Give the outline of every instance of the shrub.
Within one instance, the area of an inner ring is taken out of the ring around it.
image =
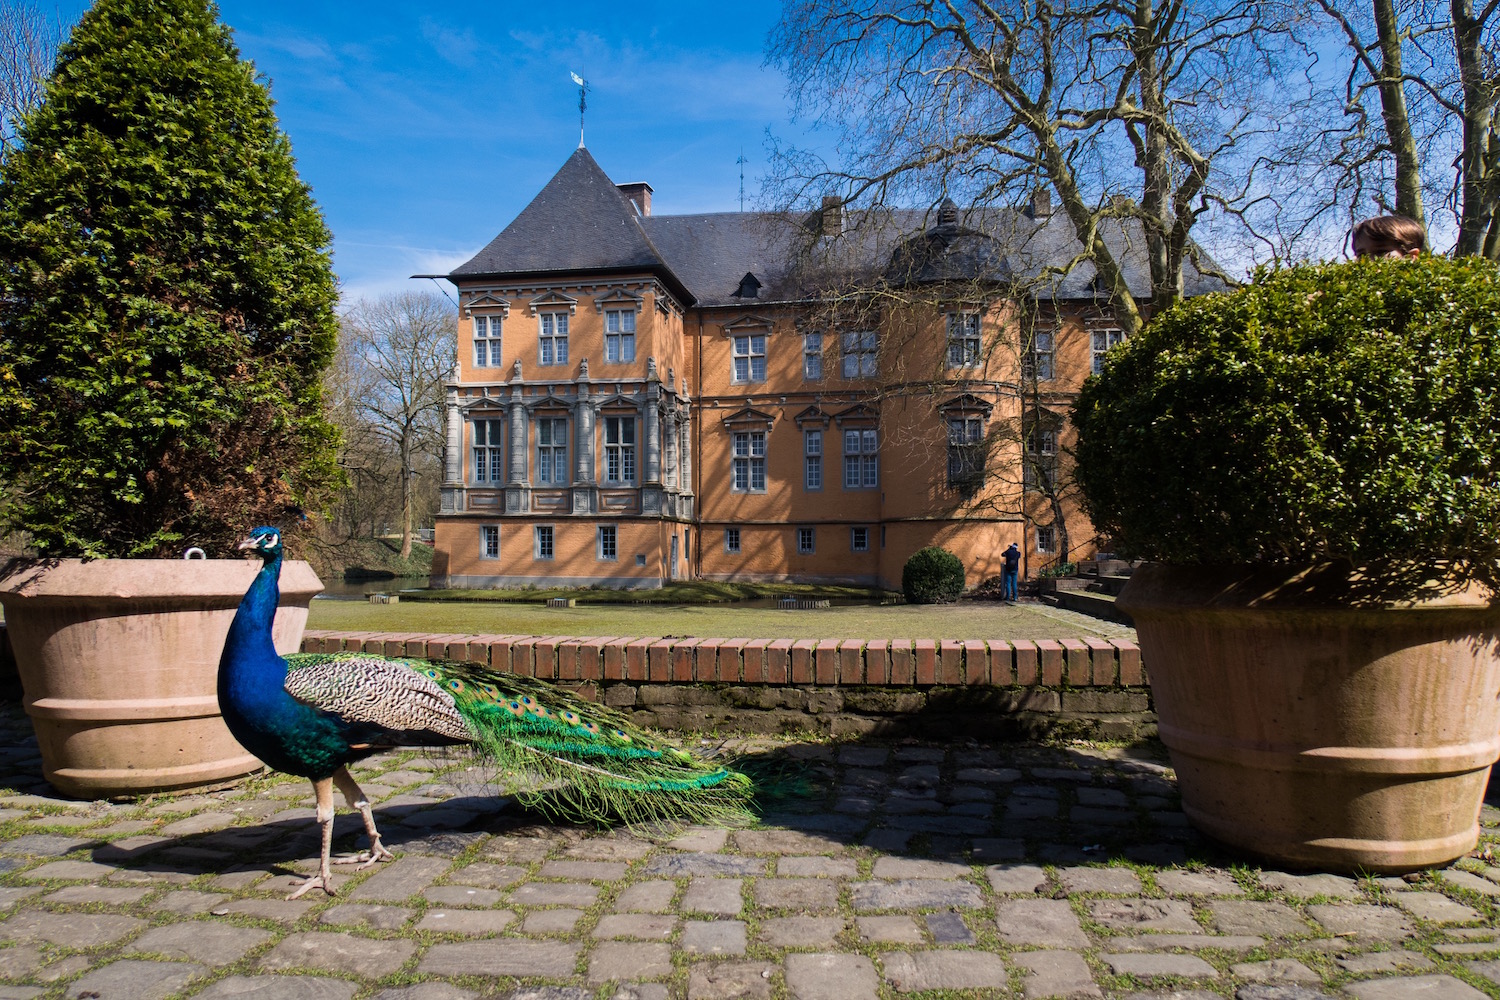
[[[1260,271],[1242,290],[1185,300],[1162,314],[1108,361],[1104,374],[1088,379],[1075,408],[1077,475],[1092,524],[1126,556],[1172,563],[1286,563],[1338,558],[1358,563],[1448,560],[1493,583],[1500,549],[1500,271],[1488,260],[1427,257],[1411,261],[1371,260]]]
[[[0,169],[0,480],[0,529],[25,531],[47,555],[123,556],[175,555],[189,541],[221,552],[254,523],[288,523],[298,506],[316,506],[336,478],[336,432],[323,416],[321,378],[336,345],[335,282],[327,249],[331,239],[273,115],[270,96],[238,53],[208,0],[97,0],[62,49],[41,105],[21,123],[21,146]]]
[[[958,557],[944,548],[933,546],[916,551],[904,564],[902,579],[902,590],[907,602],[915,604],[951,603],[962,593],[965,583],[965,571]]]

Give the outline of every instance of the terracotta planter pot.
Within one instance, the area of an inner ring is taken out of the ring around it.
[[[1500,608],[1481,587],[1428,588],[1427,597],[1398,603],[1370,597],[1364,584],[1360,606],[1351,606],[1351,576],[1347,567],[1219,569],[1149,565],[1136,570],[1117,603],[1134,617],[1159,719],[1160,733],[1177,771],[1185,812],[1196,827],[1213,838],[1283,864],[1339,871],[1403,872],[1447,863],[1472,849],[1478,840],[1478,816],[1490,768],[1500,751]]]
[[[0,571],[0,598],[23,687],[25,708],[37,733],[45,777],[62,793],[83,798],[113,798],[221,784],[259,769],[262,764],[235,742],[220,717],[215,686],[218,662],[234,612],[260,565],[256,560],[70,560],[15,560]],[[284,654],[298,650],[311,599],[323,586],[306,562],[288,562],[281,575],[281,603],[274,626],[276,648]]]

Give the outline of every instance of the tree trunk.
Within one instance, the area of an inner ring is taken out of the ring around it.
[[[1093,214],[1077,185],[1071,169],[1050,130],[1037,127],[1034,131],[1042,145],[1044,168],[1058,195],[1060,206],[1068,217],[1080,241],[1091,254],[1101,284],[1108,289],[1116,320],[1127,338],[1135,336],[1141,328],[1141,317],[1137,302],[1131,293],[1122,269],[1096,231]]]
[[[1387,136],[1396,164],[1395,192],[1396,196],[1395,212],[1426,225],[1421,192],[1421,164],[1408,113],[1402,76],[1401,30],[1392,0],[1373,0],[1373,11],[1381,57],[1380,75],[1377,82]]]
[[[1459,236],[1455,249],[1457,255],[1482,255],[1495,259],[1497,248],[1492,236],[1500,188],[1495,167],[1496,148],[1494,128],[1495,89],[1486,78],[1482,38],[1484,22],[1474,16],[1472,0],[1450,0],[1455,49],[1463,95],[1463,131],[1461,154],[1461,208]]]
[[[1168,145],[1161,123],[1167,118],[1167,111],[1160,89],[1157,43],[1154,37],[1156,22],[1152,0],[1136,0],[1131,37],[1131,44],[1141,106],[1152,119],[1142,127],[1137,138],[1137,162],[1143,181],[1140,220],[1144,229],[1152,284],[1152,312],[1160,311],[1180,296],[1171,278],[1172,271],[1168,240],[1170,195],[1172,182]]]
[[[408,429],[403,431],[401,443],[401,538],[400,557],[405,560],[410,558],[412,549],[413,521],[413,509],[414,503],[412,475],[412,455],[413,445],[411,431]]]

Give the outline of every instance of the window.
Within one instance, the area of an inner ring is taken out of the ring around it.
[[[805,490],[820,490],[823,484],[822,461],[822,443],[823,433],[821,429],[809,429],[804,431],[805,473]]]
[[[980,361],[980,316],[976,313],[949,313],[947,318],[948,357],[947,362],[949,367],[964,367],[977,365]]]
[[[848,429],[843,432],[844,443],[843,484],[845,489],[872,489],[878,486],[878,432],[874,429]]]
[[[869,529],[866,527],[851,527],[851,551],[856,552],[865,552],[869,551]]]
[[[612,363],[634,362],[635,358],[635,325],[636,315],[634,310],[610,310],[605,312],[605,361]]]
[[[1023,476],[1024,489],[1050,491],[1056,482],[1057,431],[1051,428],[1033,427],[1026,437],[1026,457]]]
[[[808,380],[820,380],[823,376],[823,335],[819,333],[804,334],[804,378]]]
[[[1036,550],[1041,553],[1054,553],[1056,545],[1054,526],[1037,526],[1036,531]]]
[[[602,561],[617,561],[617,526],[599,526],[597,530],[597,558]]]
[[[479,315],[472,318],[473,328],[475,367],[501,366],[501,316],[493,316]]]
[[[552,560],[554,556],[554,526],[538,526],[534,527],[535,539],[535,558],[539,560]]]
[[[539,313],[539,355],[538,360],[540,365],[565,365],[568,360],[568,338],[569,315],[565,313]]]
[[[1109,350],[1124,342],[1124,331],[1119,329],[1110,328],[1092,331],[1092,374],[1099,374],[1103,372],[1105,357]]]
[[[841,338],[842,354],[842,376],[846,379],[864,378],[873,377],[876,373],[877,335],[875,331],[845,332]]]
[[[636,465],[635,437],[636,421],[634,417],[606,417],[604,421],[605,439],[605,482],[609,484],[629,484],[634,482]]]
[[[473,420],[472,449],[473,482],[478,483],[501,482],[503,478],[503,461],[501,445],[502,420],[494,419]]]
[[[733,382],[740,383],[755,381],[764,381],[766,377],[766,337],[762,335],[742,335],[733,337]]]
[[[741,553],[741,542],[740,529],[736,527],[725,528],[724,538],[725,550],[728,553]]]
[[[567,418],[544,418],[537,420],[537,482],[541,484],[563,485],[569,482],[567,467]]]
[[[740,492],[763,492],[766,488],[766,432],[733,432],[733,490]]]
[[[1054,333],[1049,330],[1036,330],[1033,335],[1031,349],[1023,367],[1023,374],[1039,380],[1051,380],[1054,376]]]
[[[481,558],[488,559],[497,559],[500,555],[500,527],[493,525],[485,525],[480,527],[481,535]]]
[[[815,529],[810,527],[801,527],[797,529],[797,550],[799,554],[813,554],[815,551]]]
[[[982,478],[984,461],[981,418],[977,416],[953,416],[948,419],[948,485],[963,488],[976,488]]]

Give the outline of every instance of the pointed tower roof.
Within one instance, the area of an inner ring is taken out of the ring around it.
[[[644,231],[634,206],[607,176],[585,148],[579,147],[521,213],[477,255],[450,273],[452,279],[497,275],[574,275],[624,271],[646,271],[658,275],[684,304],[691,304],[695,299],[673,272]]]

